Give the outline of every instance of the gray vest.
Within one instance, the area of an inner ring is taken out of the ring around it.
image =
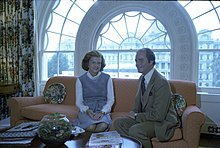
[[[107,84],[110,76],[107,74],[103,73],[102,72],[100,76],[93,80],[88,77],[86,73],[79,77],[79,78],[81,82],[82,86],[83,101],[84,105],[89,106],[89,108],[95,112],[97,112],[101,111],[101,110],[106,103],[107,101]]]

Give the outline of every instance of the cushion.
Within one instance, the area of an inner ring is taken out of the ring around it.
[[[45,102],[53,104],[61,104],[64,100],[66,94],[66,90],[65,86],[61,83],[51,83],[53,84],[49,85],[45,92],[44,96],[45,98]]]
[[[172,95],[172,99],[173,101],[174,107],[179,117],[180,116],[181,117],[183,113],[184,109],[185,111],[186,106],[186,102],[183,96],[179,94],[176,93]]]
[[[24,107],[21,111],[21,115],[26,118],[28,119],[35,120],[41,120],[43,116],[49,114],[57,112],[64,114],[68,117],[68,119],[72,121],[73,120],[77,118],[78,109],[77,107],[72,105],[56,104],[38,104],[40,105],[35,105]]]
[[[169,142],[173,141],[180,140],[183,138],[182,134],[182,130],[179,128],[177,128],[177,130],[176,128],[173,136],[169,141]],[[154,142],[161,142],[155,137],[151,139],[153,143]]]

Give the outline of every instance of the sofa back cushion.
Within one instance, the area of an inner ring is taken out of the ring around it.
[[[192,105],[196,105],[196,95],[197,91],[195,83],[191,81],[181,80],[169,80],[169,81],[171,88],[171,89],[173,93],[177,93],[181,95],[182,95],[186,102],[187,107],[188,106]]]
[[[130,111],[133,107],[137,90],[138,83],[138,79],[127,79],[117,78],[113,78],[113,82],[115,98],[115,102],[112,110],[115,112],[126,112]],[[177,93],[183,96],[186,102],[186,104],[187,106],[196,104],[196,86],[194,82],[183,80],[170,80],[168,81],[170,84],[171,90],[173,93]]]
[[[115,98],[115,102],[112,110],[115,112],[127,112],[131,110],[134,104],[135,100],[136,92],[137,92],[138,80],[136,79],[129,79],[117,78],[113,78],[113,83]]]
[[[134,104],[137,90],[138,83],[138,79],[131,79],[117,78],[113,78],[113,83],[115,99],[115,102],[113,106],[112,111],[117,112],[127,112],[131,110]],[[194,82],[183,80],[169,80],[170,85],[173,93],[177,93],[183,96],[186,102],[187,106],[196,104],[196,86]],[[76,95],[75,91],[76,87],[75,86],[77,77],[75,76],[55,76],[57,77],[53,77],[48,80],[45,87],[44,92],[45,94],[46,89],[50,84],[55,83],[61,83],[65,85],[66,89],[66,96],[62,104],[75,105],[76,99],[75,100]]]
[[[49,86],[54,83],[61,83],[65,86],[66,90],[66,94],[63,102],[62,103],[62,104],[75,105],[76,99],[75,101],[76,94],[75,92],[76,88],[75,90],[76,78],[78,77],[72,76],[54,76],[56,77],[51,77],[47,82],[43,93],[45,94],[46,91]]]

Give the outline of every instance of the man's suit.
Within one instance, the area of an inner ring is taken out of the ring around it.
[[[149,148],[147,147],[152,147],[150,140],[153,137],[157,137],[161,141],[167,141],[173,136],[175,129],[178,125],[177,116],[171,101],[171,92],[169,84],[167,80],[159,73],[155,69],[149,82],[145,92],[142,96],[141,89],[141,80],[143,79],[143,75],[139,79],[138,91],[137,92],[136,99],[133,110],[137,115],[135,119],[129,118],[131,117],[121,118],[117,119],[114,123],[115,129],[121,134],[122,134],[134,137],[141,141],[144,147]]]

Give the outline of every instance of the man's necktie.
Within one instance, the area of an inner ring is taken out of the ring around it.
[[[145,78],[143,77],[142,79],[141,86],[142,96],[144,94],[145,90]]]

